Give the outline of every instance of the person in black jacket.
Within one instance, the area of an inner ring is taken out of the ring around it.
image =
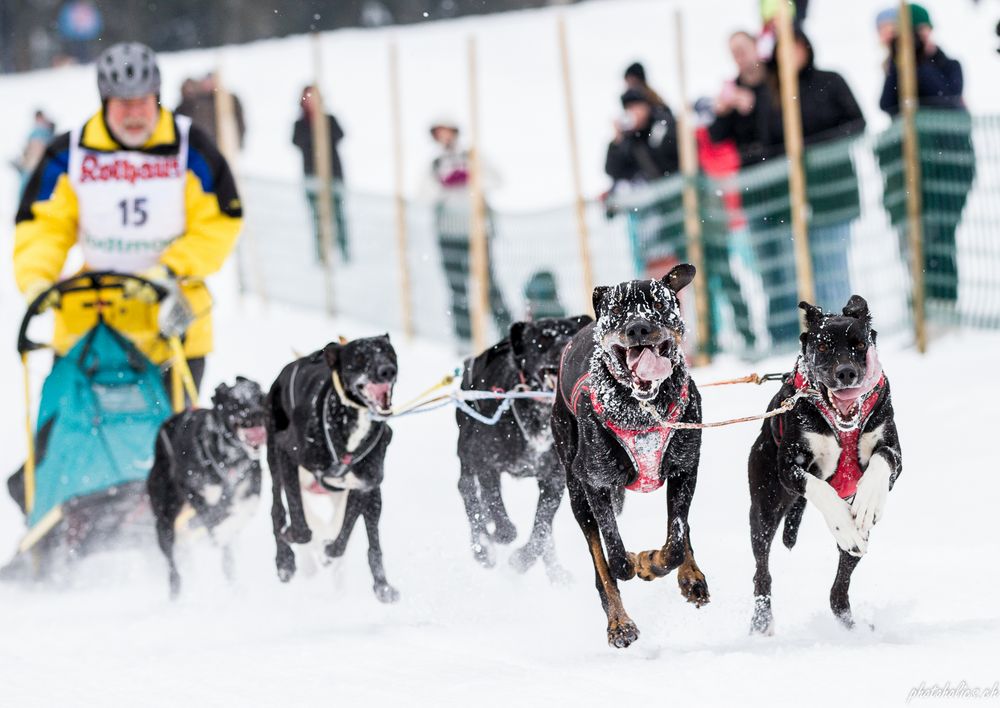
[[[306,182],[306,194],[313,220],[317,259],[322,262],[323,254],[317,193],[319,184],[316,178],[314,143],[314,126],[318,112],[322,108],[317,104],[313,86],[305,86],[300,98],[301,114],[294,124],[292,141],[302,153],[303,171]],[[343,196],[344,175],[337,144],[344,138],[344,132],[335,117],[330,114],[325,114],[329,132],[331,169],[335,234],[335,239],[344,260],[349,260],[349,246],[344,215]]]
[[[947,56],[933,41],[931,18],[923,7],[913,4],[911,8],[914,30],[918,102],[921,110],[917,122],[921,173],[926,297],[941,304],[954,305],[958,296],[958,266],[956,233],[968,195],[975,177],[975,156],[971,135],[972,125],[963,97],[964,84],[962,66],[958,61]],[[876,152],[883,172],[885,205],[893,225],[898,229],[901,254],[909,253],[906,219],[905,178],[900,163],[902,159],[901,133],[895,125],[881,137]],[[890,41],[890,55],[886,65],[886,76],[879,106],[895,119],[899,112],[899,81],[896,63],[898,37]]]
[[[852,221],[860,215],[860,199],[856,175],[848,145],[816,152],[813,147],[830,141],[849,138],[863,132],[866,124],[855,97],[841,75],[815,68],[812,45],[804,33],[796,28],[794,54],[798,69],[798,105],[801,111],[808,204],[810,209],[808,229],[817,304],[828,310],[839,309],[852,293],[847,261]],[[774,271],[764,276],[769,292],[769,326],[774,343],[797,341],[798,331],[793,244],[787,236],[791,213],[783,204],[776,212],[763,215],[773,232],[757,245],[762,262],[772,262]],[[759,128],[764,153],[771,158],[784,155],[784,128],[781,110],[776,51],[769,63],[768,93],[758,107]],[[781,182],[782,191],[787,195],[787,183]]]
[[[668,106],[652,104],[647,91],[640,88],[630,88],[620,97],[624,112],[614,123],[615,135],[607,150],[605,171],[612,179],[608,215],[613,215],[618,209],[617,202],[630,191],[643,190],[646,185],[663,180],[679,172],[679,163],[676,121]],[[653,263],[676,259],[681,263],[687,259],[680,185],[668,185],[646,198],[642,198],[625,210],[637,277],[648,277]]]
[[[678,148],[675,118],[667,105],[654,106],[645,91],[638,89],[629,89],[620,97],[625,112],[615,123],[615,136],[607,151],[605,170],[617,186],[622,183],[639,184],[651,182],[677,172],[679,168]]]
[[[715,118],[708,128],[709,136],[714,143],[732,139],[739,153],[741,166],[745,167],[759,162],[763,156],[757,112],[757,107],[762,98],[767,96],[767,68],[757,55],[756,39],[748,32],[739,31],[732,34],[729,41],[730,50],[739,73],[733,81],[726,82],[715,100],[713,107]]]

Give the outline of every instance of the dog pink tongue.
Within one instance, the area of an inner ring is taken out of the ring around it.
[[[667,358],[656,354],[651,348],[645,347],[641,348],[634,347],[627,349],[627,364],[632,373],[639,378],[646,381],[660,381],[668,378],[672,373],[672,362]]]
[[[391,395],[392,383],[370,383],[365,386],[366,393],[370,400],[376,403],[377,406],[384,411],[388,411],[391,407]]]
[[[255,426],[253,427],[241,429],[241,436],[244,442],[255,448],[262,446],[266,441],[266,428],[263,426]]]

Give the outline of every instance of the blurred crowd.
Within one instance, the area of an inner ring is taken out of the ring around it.
[[[760,30],[734,32],[728,39],[734,74],[714,96],[694,103],[699,165],[702,173],[719,180],[786,155],[779,85],[774,3],[764,2]],[[625,70],[620,117],[614,122],[613,137],[607,148],[605,170],[613,183],[605,199],[611,216],[623,197],[648,184],[680,172],[677,124],[672,110],[649,84],[642,64],[634,63]],[[851,223],[860,215],[860,199],[854,165],[847,149],[840,159],[826,159],[821,173],[807,174],[807,184],[837,186],[808,190],[809,236],[818,303],[829,309],[842,307],[852,292],[847,262]],[[798,78],[797,94],[805,149],[859,135],[866,128],[866,120],[848,83],[840,74],[816,66],[812,43],[802,28],[807,6],[801,3],[794,18],[794,57]],[[741,201],[754,199],[745,187],[727,195],[730,234],[742,234],[764,271],[769,333],[772,342],[788,341],[796,336],[794,272],[790,241],[762,235],[791,220],[788,206],[749,218],[740,208]],[[974,175],[974,166],[951,171],[946,194],[927,179],[924,188],[924,208],[937,210],[935,219],[925,219],[925,263],[928,274],[928,298],[953,305],[958,296],[955,234]],[[947,55],[935,40],[933,20],[925,7],[910,4],[919,107],[965,113],[962,64]],[[897,55],[900,50],[898,7],[878,12],[873,28],[885,50],[880,108],[894,118],[899,112]],[[745,301],[723,255],[714,261],[740,331],[749,347],[754,345]],[[920,142],[970,155],[962,164],[974,165],[969,132],[954,135],[923,135]],[[886,203],[894,226],[899,227],[901,252],[907,254],[904,207]],[[638,230],[649,222],[648,215],[627,209],[630,228]],[[901,170],[885,165],[886,188],[901,186]],[[680,209],[679,199],[660,203],[664,211]],[[898,140],[894,156],[883,150],[877,157],[884,162],[899,155]],[[638,249],[648,236],[632,234]]]

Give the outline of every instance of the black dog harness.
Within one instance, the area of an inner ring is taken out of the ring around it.
[[[678,400],[670,404],[666,416],[661,419],[664,424],[637,428],[629,427],[614,419],[611,412],[599,400],[596,389],[590,382],[592,375],[587,360],[581,363],[586,366],[585,372],[575,380],[568,394],[564,386],[563,371],[573,343],[572,340],[563,351],[560,364],[560,392],[566,405],[574,415],[578,415],[578,409],[583,401],[589,401],[591,408],[598,419],[626,451],[637,474],[636,480],[626,486],[626,490],[647,493],[661,488],[665,480],[661,476],[662,460],[675,430],[669,425],[678,421],[686,409],[689,397],[689,377],[685,377]]]

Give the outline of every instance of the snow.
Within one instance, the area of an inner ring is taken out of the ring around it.
[[[0,704],[14,706],[196,706],[401,705],[619,705],[641,700],[656,704],[869,706],[903,704],[912,688],[948,683],[991,688],[997,680],[996,650],[1000,637],[998,538],[995,412],[1000,386],[994,374],[1000,334],[936,330],[927,356],[887,343],[880,356],[892,386],[905,468],[851,586],[859,630],[841,630],[826,604],[837,560],[837,549],[816,508],[807,509],[797,548],[773,550],[775,637],[750,637],[753,561],[748,538],[746,456],[759,428],[752,424],[707,431],[690,523],[699,565],[707,575],[713,603],[697,611],[682,600],[673,575],[649,584],[636,579],[621,585],[624,603],[643,635],[629,650],[610,650],[586,546],[565,498],[554,523],[555,548],[574,580],[566,586],[550,586],[540,563],[522,577],[507,567],[508,556],[528,535],[538,491],[531,481],[504,480],[504,494],[520,536],[490,572],[477,566],[468,547],[469,530],[456,485],[455,426],[450,410],[400,420],[388,453],[381,532],[388,580],[402,593],[399,604],[384,607],[374,599],[360,526],[339,566],[282,586],[275,575],[266,482],[262,503],[236,547],[237,585],[223,581],[218,553],[195,544],[178,552],[184,590],[179,603],[167,601],[167,567],[157,552],[93,559],[73,588],[42,589],[0,585]],[[386,40],[398,39],[402,58],[408,170],[414,182],[427,153],[423,124],[443,107],[464,115],[464,38],[473,31],[480,40],[484,141],[506,182],[502,194],[508,205],[565,202],[569,198],[553,12],[540,11],[394,30],[340,32],[324,36],[331,104],[346,126],[345,167],[359,188],[382,192],[390,182],[384,64]],[[599,164],[624,65],[635,58],[646,60],[653,83],[673,98],[672,4],[640,0],[586,3],[567,10],[587,192],[602,188]],[[164,57],[165,97],[173,97],[182,77],[209,69],[221,55],[224,73],[247,107],[251,131],[244,163],[247,172],[288,179],[297,176],[296,155],[287,143],[296,95],[308,76],[308,41],[293,38]],[[378,334],[366,325],[238,299],[231,269],[212,283],[217,299],[217,352],[209,361],[203,392],[242,373],[267,386],[286,362],[335,338]],[[821,63],[846,72],[872,123],[878,76],[871,16],[884,3],[815,1],[811,22]],[[0,155],[16,152],[33,106],[52,108],[63,127],[83,119],[95,101],[91,74],[84,68],[0,78]],[[1000,108],[994,85],[994,18],[988,4],[928,1],[942,45],[965,60],[972,107],[984,112]],[[708,93],[730,72],[723,41],[730,29],[752,25],[752,2],[681,2],[688,11],[690,77],[694,94]],[[0,280],[0,390],[6,394],[0,416],[0,471],[12,471],[24,457],[20,366],[13,344],[22,309],[6,257],[1,259]],[[393,334],[401,362],[396,401],[406,401],[457,365],[452,348]],[[650,495],[629,495],[620,525],[627,548],[637,551],[660,546],[666,533],[663,490]],[[709,421],[763,412],[774,384],[705,389],[704,416]],[[0,555],[12,550],[23,531],[19,511],[0,493]],[[699,383],[746,374],[748,365],[724,358],[692,374]],[[756,363],[760,373],[789,369],[791,357]],[[31,362],[36,390],[48,367],[42,355]],[[11,251],[11,229],[2,229],[0,252]],[[0,208],[9,224],[9,199]]]

